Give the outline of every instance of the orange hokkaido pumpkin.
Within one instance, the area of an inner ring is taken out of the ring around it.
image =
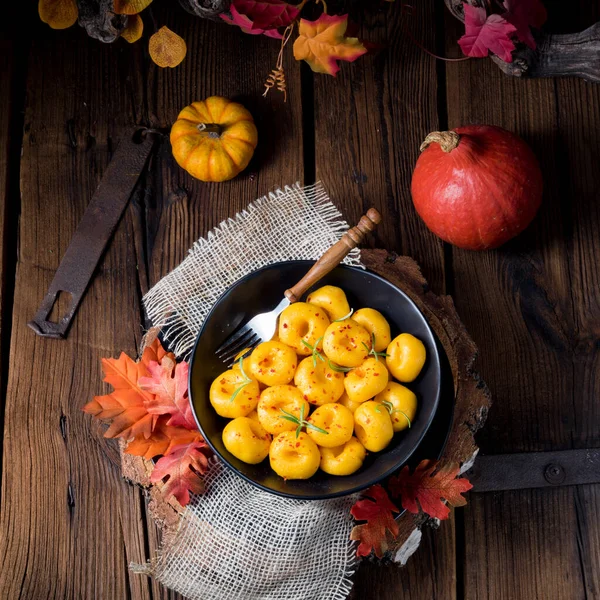
[[[257,144],[257,130],[250,112],[240,104],[221,97],[212,96],[201,102],[194,102],[181,111],[171,130],[170,137],[173,155],[179,165],[194,177],[207,182],[219,182],[232,179],[247,167],[252,157]]]

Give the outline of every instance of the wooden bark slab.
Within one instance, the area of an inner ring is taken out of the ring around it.
[[[455,407],[453,425],[442,457],[444,461],[460,463],[464,470],[470,467],[478,451],[473,435],[484,425],[491,402],[488,389],[473,369],[473,364],[477,354],[477,348],[460,320],[450,296],[437,296],[431,291],[416,262],[411,258],[382,250],[362,250],[362,260],[366,267],[388,280],[406,293],[423,313],[437,336],[446,353],[452,371]],[[391,541],[392,559],[403,566],[418,547],[422,538],[421,527],[425,524],[437,526],[438,522],[406,513],[399,518],[400,534],[396,540]],[[167,502],[154,486],[151,490],[149,511],[168,538],[172,536],[177,526],[177,503]],[[135,457],[122,453],[123,475],[133,482],[148,488],[148,475],[152,468],[152,463],[140,457]],[[441,400],[449,402],[449,397]]]

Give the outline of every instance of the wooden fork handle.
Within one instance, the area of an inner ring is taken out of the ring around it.
[[[361,218],[359,222],[356,226],[344,233],[341,239],[324,253],[317,261],[300,281],[291,288],[284,292],[285,297],[292,303],[297,302],[307,290],[335,268],[348,254],[352,250],[362,243],[366,234],[373,231],[382,219],[381,215],[375,208],[371,208]]]

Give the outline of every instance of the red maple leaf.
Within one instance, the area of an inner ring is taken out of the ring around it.
[[[169,454],[158,460],[150,477],[150,482],[155,483],[165,480],[162,490],[166,496],[173,495],[182,506],[188,505],[190,498],[189,492],[197,494],[202,493],[205,485],[199,476],[207,471],[208,461],[206,453],[207,444],[202,441],[196,441],[188,444],[184,444],[174,447]]]
[[[540,0],[505,0],[504,5],[507,12],[501,15],[516,28],[516,37],[532,49],[536,49],[536,43],[531,31],[531,26],[539,28],[544,24],[547,19],[547,13],[546,9]]]
[[[275,29],[288,26],[298,17],[299,11],[297,7],[280,0],[233,0],[232,4],[237,11],[243,15],[247,16],[253,23],[252,27],[265,30]]]
[[[487,57],[490,50],[506,62],[512,62],[512,51],[516,48],[510,36],[518,30],[502,16],[497,14],[487,15],[485,8],[478,8],[465,4],[464,8],[465,16],[465,35],[459,39],[459,44],[466,55],[473,57]]]
[[[152,361],[147,365],[148,376],[139,378],[138,383],[141,389],[153,395],[143,402],[149,414],[157,415],[172,415],[167,424],[171,426],[181,426],[191,430],[197,429],[196,423],[194,419],[188,397],[188,378],[189,368],[188,363],[184,362],[177,363],[167,356],[160,363]]]
[[[460,469],[458,463],[448,463],[441,465],[437,461],[423,460],[417,467],[411,476],[408,466],[404,467],[398,476],[392,477],[389,482],[389,489],[393,497],[401,497],[402,506],[411,513],[416,514],[420,511],[417,500],[423,512],[432,517],[443,520],[448,518],[450,510],[443,500],[453,507],[466,505],[466,499],[460,494],[473,488],[471,484],[466,478],[457,478]]]
[[[397,507],[393,504],[384,488],[380,485],[374,485],[363,493],[367,497],[356,502],[351,509],[352,516],[357,520],[365,520],[365,524],[355,526],[351,533],[351,539],[360,542],[357,551],[357,556],[368,556],[373,550],[380,559],[388,549],[387,530],[395,537],[400,533],[392,513],[399,512]]]
[[[253,35],[259,35],[263,34],[268,37],[279,39],[282,39],[282,34],[277,31],[277,29],[264,29],[256,28],[255,25],[251,19],[245,15],[239,13],[233,4],[231,4],[229,9],[231,17],[225,14],[220,14],[220,17],[226,22],[231,25],[238,26],[245,33]]]

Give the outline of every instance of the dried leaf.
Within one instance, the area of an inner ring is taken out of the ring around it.
[[[182,506],[188,505],[190,499],[189,492],[197,494],[202,493],[204,489],[203,482],[199,476],[206,471],[208,464],[206,452],[207,446],[202,440],[174,447],[169,454],[160,459],[156,464],[150,478],[151,483],[155,483],[167,479],[162,490],[166,496],[173,495]]]
[[[173,68],[180,64],[185,58],[187,51],[187,47],[185,41],[178,35],[164,25],[159,31],[152,35],[149,41],[149,52],[152,59],[159,67],[169,67]]]
[[[233,7],[241,14],[249,18],[253,23],[252,28],[267,30],[286,27],[292,23],[299,15],[299,11],[297,7],[280,0],[232,0]]]
[[[48,24],[52,29],[65,29],[72,26],[77,20],[78,16],[78,9],[75,0],[39,0],[38,7],[39,16],[43,22]]]
[[[153,0],[114,0],[114,5],[113,12],[117,14],[134,15],[139,13],[146,8],[151,4]]]
[[[144,403],[153,400],[153,395],[139,387],[138,380],[148,374],[146,363],[141,361],[137,363],[123,352],[118,359],[101,359],[105,376],[104,381],[113,386],[113,392],[104,396],[97,396],[82,409],[100,419],[111,420],[111,424],[104,436],[108,438],[115,437],[121,437],[129,439],[138,435],[143,435],[148,439],[157,419],[157,415],[149,414]]]
[[[300,20],[299,35],[294,44],[294,55],[297,60],[305,60],[314,72],[327,73],[334,76],[339,71],[338,60],[352,62],[368,51],[358,38],[346,37],[348,22],[348,15],[329,15],[323,14],[317,21]]]
[[[141,377],[138,381],[140,387],[147,392],[151,393],[153,397],[145,401],[145,406],[150,414],[161,415],[172,415],[167,425],[176,426],[181,426],[191,430],[197,429],[196,423],[194,419],[188,397],[188,381],[189,365],[185,362],[176,363],[169,357],[164,357],[161,363],[151,361],[147,366],[148,376]]]
[[[398,476],[392,477],[389,482],[389,489],[394,497],[400,496],[402,505],[405,509],[414,514],[419,512],[417,500],[423,512],[432,517],[443,520],[448,518],[450,510],[443,500],[452,506],[462,506],[466,505],[466,499],[460,494],[473,488],[471,484],[466,478],[457,478],[460,469],[458,463],[447,463],[440,466],[438,461],[423,460],[411,475],[408,466],[404,467]]]
[[[157,421],[157,415],[149,414],[144,403],[154,399],[152,394],[141,389],[138,384],[139,378],[149,375],[148,364],[152,361],[162,361],[165,357],[170,360],[174,360],[174,355],[165,351],[157,338],[152,344],[145,349],[139,362],[135,362],[123,352],[118,359],[103,359],[102,363],[105,376],[104,381],[113,386],[113,392],[104,396],[97,396],[89,403],[83,407],[84,412],[91,414],[99,419],[113,421],[105,433],[105,437],[121,437],[128,439],[141,435],[148,439]]]
[[[282,39],[282,34],[275,29],[266,30],[255,28],[253,22],[246,16],[239,13],[236,9],[234,5],[231,5],[229,9],[232,16],[230,17],[225,14],[220,14],[220,17],[228,24],[240,27],[243,32],[252,35],[259,35],[263,34],[268,37],[279,39]]]
[[[400,531],[392,513],[399,512],[396,506],[392,503],[383,487],[375,484],[363,493],[367,498],[356,501],[351,510],[352,516],[357,520],[365,520],[365,524],[354,527],[351,533],[351,539],[360,542],[357,551],[357,556],[369,556],[373,550],[378,558],[382,558],[388,547],[387,531],[396,537]]]
[[[181,445],[204,440],[198,431],[194,431],[181,427],[172,427],[167,424],[168,417],[164,416],[159,418],[150,436],[146,438],[142,435],[137,435],[128,445],[124,452],[134,455],[143,457],[149,460],[157,456],[170,454],[174,447]]]
[[[138,41],[141,37],[143,33],[143,21],[141,17],[136,14],[128,17],[127,24],[121,35],[127,42],[132,43]]]
[[[459,44],[466,55],[473,57],[486,57],[490,50],[506,62],[512,62],[512,54],[515,46],[510,36],[516,32],[516,27],[507,21],[503,16],[496,14],[487,15],[485,8],[479,8],[464,4],[466,34],[459,39]]]
[[[531,26],[539,28],[544,24],[547,19],[547,13],[546,9],[540,0],[505,0],[504,5],[507,12],[501,15],[516,28],[516,37],[532,49],[536,49],[536,43],[531,31]]]

